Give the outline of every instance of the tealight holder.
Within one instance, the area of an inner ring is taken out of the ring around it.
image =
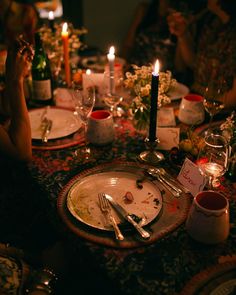
[[[163,160],[164,160],[164,155],[160,152],[156,151],[157,146],[159,142],[160,142],[158,138],[154,141],[150,141],[149,138],[145,138],[144,143],[145,141],[146,150],[140,153],[138,157],[139,160],[147,163],[154,164],[158,163]]]

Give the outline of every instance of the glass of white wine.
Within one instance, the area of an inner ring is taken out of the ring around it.
[[[197,163],[201,173],[208,178],[208,185],[209,189],[213,189],[219,186],[220,182],[219,178],[224,175],[227,170],[228,166],[229,152],[229,147],[228,142],[225,137],[219,134],[209,133],[204,137],[204,145],[199,154]]]
[[[117,117],[117,107],[122,100],[123,100],[124,92],[124,85],[123,83],[124,81],[122,76],[115,74],[114,76],[110,76],[109,70],[104,72],[103,87],[103,93],[104,97],[103,98],[106,105],[110,108],[110,112],[112,113],[113,117]]]
[[[225,80],[218,84],[220,85],[215,85],[211,83],[205,88],[205,90],[203,104],[206,111],[209,115],[210,117],[208,129],[211,130],[212,128],[212,124],[214,116],[223,110],[225,106]]]
[[[76,151],[77,156],[78,154],[82,155],[87,161],[90,157],[91,153],[91,151],[88,145],[87,138],[87,133],[88,119],[93,109],[95,102],[95,87],[93,86],[89,87],[85,89],[82,89],[80,85],[76,83],[72,83],[72,96],[74,100],[75,104],[75,110],[74,114],[78,116],[80,118],[84,125],[84,137],[85,143],[83,147]]]

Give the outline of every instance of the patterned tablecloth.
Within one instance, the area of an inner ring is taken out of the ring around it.
[[[233,185],[222,187],[230,202],[230,216],[231,228],[228,240],[218,245],[208,246],[193,241],[186,233],[184,223],[152,243],[138,247],[126,249],[105,246],[94,243],[78,236],[66,226],[62,219],[58,216],[57,207],[57,199],[61,191],[72,178],[83,171],[94,167],[98,165],[111,162],[115,160],[137,162],[137,155],[145,149],[144,145],[143,136],[136,132],[129,121],[125,119],[119,119],[114,142],[108,146],[98,148],[92,147],[92,158],[88,161],[80,158],[76,152],[79,146],[73,146],[61,149],[49,150],[33,150],[33,161],[29,167],[31,174],[46,193],[51,205],[51,219],[55,226],[67,239],[70,250],[70,255],[74,255],[75,261],[86,264],[88,260],[93,262],[112,284],[119,294],[153,295],[178,294],[188,281],[196,274],[213,265],[232,260],[236,255],[236,191]],[[171,166],[165,161],[164,166],[171,171]],[[178,214],[178,210],[173,206],[172,210]]]

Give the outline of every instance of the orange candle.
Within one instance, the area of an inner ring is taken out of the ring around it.
[[[71,75],[70,71],[69,56],[69,41],[67,27],[68,29],[68,24],[66,23],[64,23],[62,29],[62,33],[61,33],[63,45],[64,55],[64,62],[65,74],[65,78],[67,86],[70,86],[71,84]]]

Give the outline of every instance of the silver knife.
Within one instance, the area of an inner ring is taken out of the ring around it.
[[[135,227],[135,228],[141,235],[144,239],[146,239],[150,238],[150,233],[145,230],[136,222],[135,221],[127,211],[110,196],[111,195],[105,194],[106,199],[107,199],[118,213]]]
[[[50,134],[52,127],[52,120],[48,119],[48,120],[43,131],[42,136],[42,140],[43,142],[47,142],[48,140],[48,135]]]

